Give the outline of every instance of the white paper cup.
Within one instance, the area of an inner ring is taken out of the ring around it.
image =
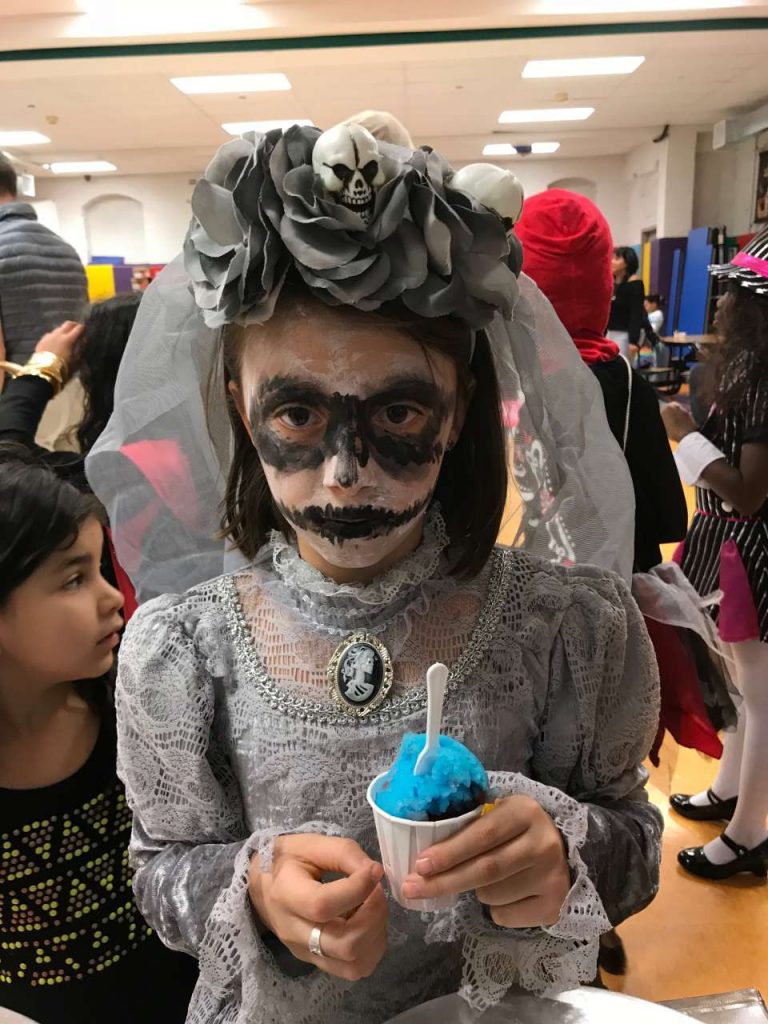
[[[414,871],[417,858],[426,849],[460,831],[480,815],[482,810],[481,806],[460,816],[440,821],[414,821],[393,816],[380,808],[376,803],[374,795],[386,772],[375,778],[368,787],[367,799],[373,811],[383,864],[392,893],[397,902],[407,909],[425,912],[431,912],[452,907],[457,901],[457,895],[451,894],[431,899],[407,899],[402,896],[402,884],[407,875]]]

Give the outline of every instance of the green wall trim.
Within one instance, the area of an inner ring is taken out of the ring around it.
[[[548,25],[517,27],[414,31],[341,35],[124,44],[107,44],[11,50],[0,50],[0,62],[170,55],[294,50],[475,42],[593,36],[617,36],[642,33],[647,34],[743,30],[768,30],[768,17],[729,18],[566,25]]]

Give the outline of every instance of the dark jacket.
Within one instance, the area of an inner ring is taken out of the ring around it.
[[[623,282],[616,285],[608,324],[608,330],[623,331],[628,333],[630,345],[640,345],[642,331],[647,325],[647,316],[644,306],[644,300],[645,294],[642,280],[636,279]]]
[[[65,320],[83,321],[88,305],[87,279],[82,264],[74,248],[38,221],[33,206],[22,202],[0,203],[0,319],[8,361],[24,363],[33,351],[39,338]]]
[[[636,504],[634,570],[640,572],[647,571],[661,561],[660,544],[682,540],[687,533],[688,511],[683,490],[660,413],[657,395],[646,379],[632,370],[633,379],[628,438],[625,455],[633,483]],[[623,441],[628,398],[628,371],[626,362],[620,357],[609,361],[595,363],[590,367],[597,379],[603,393],[608,423],[620,445]]]

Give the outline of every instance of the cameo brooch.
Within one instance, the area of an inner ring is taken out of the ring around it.
[[[373,635],[360,631],[349,636],[338,646],[328,664],[327,677],[331,695],[341,710],[352,717],[364,718],[381,705],[393,685],[393,669],[390,655],[386,647]]]

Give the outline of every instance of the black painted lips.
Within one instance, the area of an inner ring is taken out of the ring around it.
[[[300,511],[295,511],[289,514],[289,519],[299,527],[307,529],[333,540],[344,540],[368,538],[383,535],[412,520],[424,507],[425,502],[420,502],[404,510],[399,511],[371,506],[349,507],[337,507],[328,505],[324,507],[310,506]]]

